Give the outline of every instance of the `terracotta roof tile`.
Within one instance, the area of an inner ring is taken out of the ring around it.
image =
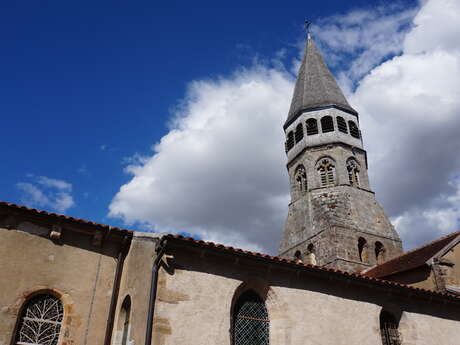
[[[225,251],[244,254],[248,256],[258,257],[259,256],[264,258],[264,260],[275,262],[283,262],[294,266],[301,267],[318,271],[327,272],[367,282],[390,287],[402,288],[408,292],[415,291],[425,294],[446,297],[455,300],[460,301],[460,296],[445,292],[440,292],[432,290],[413,287],[408,285],[364,275],[357,273],[343,271],[332,268],[326,267],[303,263],[292,259],[282,258],[265,254],[256,253],[237,248],[223,247]],[[212,242],[207,242],[200,240],[196,240],[192,238],[179,235],[173,235],[169,234],[164,236],[167,238],[201,246],[222,249],[222,247],[219,248],[217,244]],[[456,233],[460,235],[460,231]]]
[[[424,265],[425,263],[452,241],[460,234],[460,231],[456,231],[426,244],[390,260],[367,271],[363,274],[369,277],[380,278],[387,277],[394,274],[417,268]]]

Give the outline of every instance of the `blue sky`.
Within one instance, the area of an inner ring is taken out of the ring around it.
[[[378,7],[391,7],[394,2],[376,1],[289,1],[280,6],[279,1],[237,1],[224,3],[208,2],[171,1],[163,6],[151,1],[81,1],[77,2],[55,1],[21,1],[1,4],[0,13],[2,38],[0,110],[2,117],[2,134],[0,138],[3,160],[0,183],[0,199],[52,211],[62,211],[66,214],[118,226],[138,226],[147,220],[134,217],[134,222],[108,216],[110,203],[121,187],[129,182],[133,176],[124,172],[127,162],[137,153],[144,158],[152,155],[151,147],[169,133],[172,115],[183,106],[192,82],[228,79],[238,70],[259,64],[270,65],[275,57],[291,72],[296,64],[291,61],[298,58],[304,18],[324,23],[332,16],[350,13],[354,10],[371,11]],[[354,83],[349,67],[368,47],[359,47],[351,54],[342,56],[339,49],[327,56],[336,75],[341,73],[341,84],[346,85],[346,76]],[[71,195],[73,202],[56,210],[52,200],[58,193]],[[35,186],[52,201],[42,203],[31,197],[30,185]],[[381,55],[371,67],[401,53],[390,52]],[[405,1],[400,9],[421,6],[415,1]],[[57,185],[53,180],[64,181],[69,185]],[[175,231],[186,231],[187,225]]]

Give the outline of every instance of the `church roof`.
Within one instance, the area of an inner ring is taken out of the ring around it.
[[[426,244],[390,260],[367,271],[364,274],[369,277],[378,278],[383,278],[398,273],[403,272],[417,268],[427,264],[429,260],[436,256],[441,250],[452,242],[460,235],[460,231],[456,231]]]
[[[212,242],[208,242],[178,235],[172,235],[163,235],[163,238],[205,248],[224,251],[230,254],[241,255],[256,259],[263,260],[270,263],[286,264],[296,268],[309,270],[320,273],[330,274],[347,279],[357,280],[380,286],[405,290],[412,293],[417,292],[423,295],[439,296],[451,300],[460,301],[460,296],[446,292],[440,292],[432,290],[410,286],[396,282],[379,279],[376,277],[343,271],[331,268],[303,263],[299,261],[245,250]],[[31,216],[45,217],[59,221],[66,221],[120,234],[127,235],[132,235],[134,231],[101,224],[78,218],[71,217],[60,214],[53,213],[11,203],[0,201],[0,208],[12,209],[14,214],[23,212],[27,213]],[[454,234],[459,235],[460,231]]]
[[[357,115],[357,112],[350,106],[332,74],[325,63],[312,38],[310,36],[307,40],[305,51],[299,71],[289,112],[288,117],[284,126],[286,128],[298,115],[307,110],[311,110],[320,108],[333,106]]]

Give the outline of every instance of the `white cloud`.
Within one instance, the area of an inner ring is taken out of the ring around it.
[[[154,155],[147,160],[141,159],[138,164],[130,164],[126,170],[134,175],[133,179],[121,188],[110,206],[110,215],[121,217],[128,223],[138,221],[151,224],[155,229],[168,232],[185,232],[197,234],[207,239],[213,239],[252,249],[275,248],[273,238],[279,238],[288,199],[288,183],[284,165],[285,161],[283,149],[284,136],[282,128],[292,91],[292,81],[289,76],[277,70],[255,65],[252,69],[240,70],[228,79],[191,82],[186,96],[171,122],[171,131],[154,146]]]
[[[419,12],[393,7],[389,9],[380,8],[374,11],[355,11],[347,15],[325,19],[325,28],[316,34],[328,56],[340,64],[344,50],[354,61],[341,70],[342,80],[348,85],[358,82],[356,90],[350,93],[350,103],[359,110],[365,145],[369,152],[371,184],[400,232],[408,248],[456,229],[458,225],[459,196],[457,179],[460,174],[460,140],[457,132],[460,127],[460,65],[457,17],[460,13],[456,0],[431,0],[424,3]],[[122,218],[126,222],[147,224],[162,232],[187,232],[217,241],[244,247],[275,252],[280,238],[288,204],[288,185],[283,148],[282,124],[287,114],[293,86],[292,77],[288,73],[277,64],[272,68],[258,65],[238,72],[228,78],[192,82],[180,107],[175,112],[169,132],[153,148],[154,152],[151,157],[134,158],[126,169],[134,178],[121,187],[110,205],[110,216]]]
[[[29,175],[28,177],[33,179],[35,183],[27,182],[19,182],[15,185],[22,193],[21,202],[36,207],[48,207],[59,212],[64,212],[71,207],[75,205],[71,192],[72,192],[72,185],[62,180],[54,179],[43,176],[39,176]]]

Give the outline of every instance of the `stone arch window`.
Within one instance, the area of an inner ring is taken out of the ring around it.
[[[325,133],[334,131],[334,125],[333,118],[330,116],[325,116],[321,118],[321,123],[322,133]]]
[[[290,151],[293,148],[294,144],[294,135],[293,131],[290,131],[287,136],[286,147],[286,152]]]
[[[346,164],[348,175],[350,185],[355,186],[359,186],[360,184],[360,180],[359,173],[360,171],[358,162],[355,159],[351,158],[349,159],[348,159]]]
[[[382,310],[380,314],[380,330],[382,341],[382,345],[401,345],[400,336],[398,328],[399,327],[399,323],[395,317],[391,313]]]
[[[306,131],[308,136],[318,134],[318,127],[317,120],[313,118],[311,118],[306,121]]]
[[[337,126],[339,131],[344,133],[347,134],[348,134],[348,131],[346,122],[343,117],[338,116],[337,119]]]
[[[307,178],[306,171],[303,165],[301,165],[297,167],[295,174],[295,180],[297,188],[300,192],[306,192],[307,190]]]
[[[269,318],[267,309],[264,301],[252,290],[248,290],[241,295],[236,302],[234,310],[233,321],[233,345],[269,345]]]
[[[358,249],[359,257],[360,261],[366,263],[369,261],[368,254],[368,247],[367,242],[363,237],[359,237],[358,242]]]
[[[385,263],[385,249],[383,244],[379,241],[375,242],[375,256],[377,264],[382,264],[384,261]]]
[[[331,159],[327,158],[324,158],[320,159],[319,164],[317,168],[317,170],[320,176],[321,186],[323,187],[334,186],[335,184],[335,167],[334,163]]]
[[[302,255],[300,251],[298,250],[297,250],[294,255],[294,260],[298,261],[302,261]]]
[[[315,251],[316,251],[315,247],[313,243],[310,243],[307,247],[307,251],[308,263],[315,265],[316,265],[316,255]]]
[[[34,295],[24,303],[20,317],[14,344],[19,345],[57,345],[61,331],[61,327],[63,318],[64,310],[60,299],[48,293],[42,293]]]
[[[131,326],[130,320],[131,312],[131,299],[128,294],[123,301],[119,312],[115,345],[129,345],[129,338]]]
[[[296,126],[295,135],[295,143],[297,143],[301,141],[302,140],[304,136],[303,127],[302,123],[300,123]]]
[[[360,138],[360,133],[358,128],[354,121],[348,121],[348,124],[351,136],[352,136],[358,139]]]

